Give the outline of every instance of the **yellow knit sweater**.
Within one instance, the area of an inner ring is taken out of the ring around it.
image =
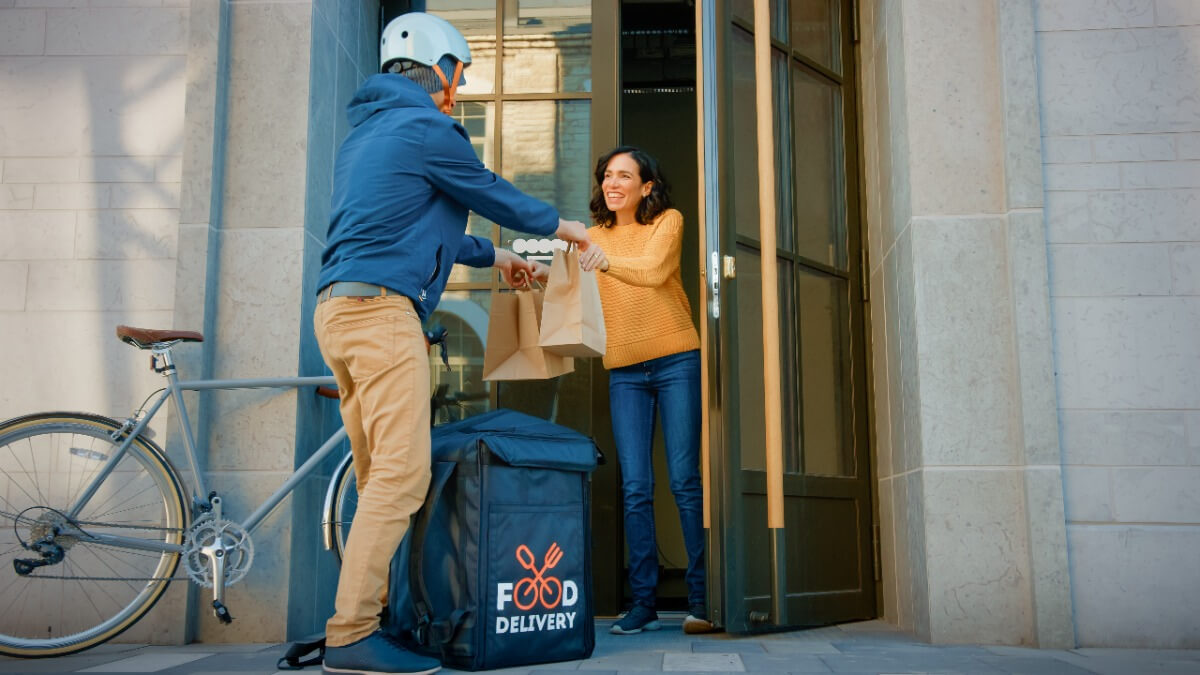
[[[591,240],[600,246],[607,255],[609,266],[607,272],[597,274],[607,334],[607,349],[602,363],[609,369],[630,365],[656,358],[699,348],[699,337],[693,321],[690,305],[681,283],[680,264],[684,220],[678,210],[668,208],[649,224],[615,225],[611,227],[594,226],[588,229]]]

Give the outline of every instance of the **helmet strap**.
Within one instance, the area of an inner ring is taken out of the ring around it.
[[[446,76],[438,64],[434,64],[432,67],[442,81],[443,85],[443,101],[441,107],[441,111],[446,114],[450,114],[455,106],[456,102],[456,93],[463,69],[463,63],[457,60],[452,80],[448,80]]]

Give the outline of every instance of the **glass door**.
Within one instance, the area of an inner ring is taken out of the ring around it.
[[[754,26],[751,0],[718,3],[718,84],[722,97],[720,254],[735,264],[724,266],[719,396],[723,401],[722,454],[716,539],[725,627],[735,631],[831,623],[874,616],[875,601],[868,443],[862,253],[859,214],[851,0],[796,0],[771,2],[771,55],[776,185],[776,243],[774,251],[763,251],[759,234],[754,51]],[[761,268],[763,255],[775,255],[778,279],[780,364],[782,410],[784,522],[782,533],[768,529],[765,455]]]

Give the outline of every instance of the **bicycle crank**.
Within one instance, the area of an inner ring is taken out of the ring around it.
[[[251,537],[240,524],[206,514],[195,522],[188,532],[184,555],[185,570],[192,581],[206,588],[215,588],[219,578],[221,588],[238,582],[246,575],[253,561],[254,549]]]

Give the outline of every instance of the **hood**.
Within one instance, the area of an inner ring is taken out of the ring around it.
[[[388,73],[371,75],[359,89],[347,107],[347,116],[351,127],[357,127],[377,112],[384,110],[410,107],[437,110],[430,95],[414,82],[401,75]]]

